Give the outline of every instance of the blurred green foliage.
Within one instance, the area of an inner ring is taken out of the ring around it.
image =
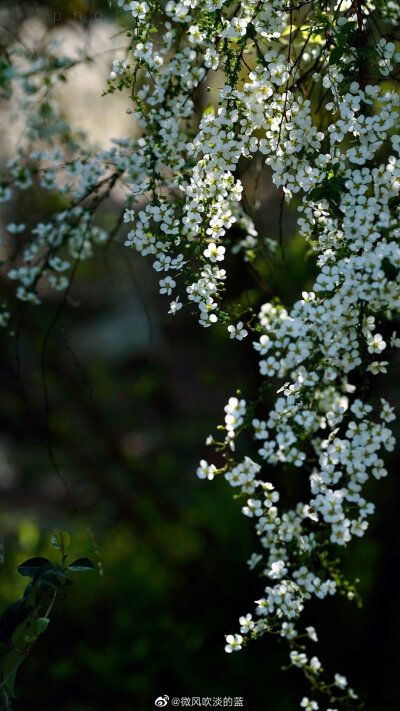
[[[18,565],[17,572],[29,581],[19,597],[3,610],[0,619],[0,696],[1,708],[6,711],[9,704],[9,699],[15,697],[15,688],[16,678],[21,665],[29,656],[33,646],[39,636],[46,631],[50,621],[50,615],[55,603],[65,599],[67,587],[72,586],[74,573],[93,571],[94,567],[89,558],[81,558],[68,562],[70,538],[68,532],[58,532],[50,538],[51,545],[59,554],[56,562],[42,556],[34,556]],[[1,565],[3,565],[4,555],[3,536],[1,539]]]

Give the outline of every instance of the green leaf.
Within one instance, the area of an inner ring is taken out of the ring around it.
[[[87,558],[80,558],[75,561],[70,565],[66,568],[72,572],[79,572],[83,571],[94,570],[95,566],[91,560]]]
[[[68,547],[70,543],[70,537],[68,532],[59,532],[51,537],[51,543],[55,548],[63,553]]]
[[[64,593],[64,587],[56,575],[51,572],[47,572],[42,575],[39,580],[38,585],[38,590],[41,592],[45,592],[49,586],[59,592]]]
[[[34,578],[42,570],[44,571],[53,568],[52,563],[48,559],[41,557],[35,557],[25,561],[17,567],[17,571],[22,575]]]
[[[27,619],[22,622],[14,631],[11,639],[11,643],[13,647],[17,647],[21,643],[23,644],[26,640],[26,636],[30,621],[28,617]]]
[[[344,48],[342,47],[335,47],[332,51],[329,58],[329,65],[333,65],[339,62],[342,57],[344,52]]]
[[[341,33],[348,33],[354,30],[355,26],[355,22],[353,21],[349,21],[342,25],[341,28]]]
[[[43,633],[46,630],[50,620],[44,616],[33,620],[29,619],[25,620],[14,632],[12,639],[12,645],[17,646],[21,643],[33,643],[39,635]]]
[[[204,116],[208,114],[212,114],[215,115],[215,109],[213,105],[213,104],[209,103],[204,109],[202,113],[202,116]]]
[[[46,630],[50,622],[49,618],[42,617],[35,620],[31,626],[29,633],[34,639],[41,634]]]
[[[323,197],[325,192],[325,187],[323,186],[317,186],[309,193],[311,200],[316,201]]]

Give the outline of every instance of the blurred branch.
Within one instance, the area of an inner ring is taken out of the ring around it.
[[[12,709],[9,698],[7,694],[4,689],[0,689],[0,711],[12,711]]]

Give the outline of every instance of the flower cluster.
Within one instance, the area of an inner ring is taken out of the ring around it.
[[[332,685],[320,680],[321,664],[315,656],[309,660],[293,621],[299,618],[307,600],[314,596],[321,599],[344,589],[350,599],[357,594],[328,558],[332,544],[343,545],[364,534],[375,505],[364,498],[362,488],[371,477],[379,479],[387,475],[381,453],[395,448],[389,424],[394,418],[393,409],[384,398],[378,406],[366,396],[371,376],[386,371],[387,361],[380,359],[385,349],[399,345],[395,332],[388,343],[377,329],[379,322],[399,314],[400,294],[399,196],[400,184],[398,135],[392,131],[398,124],[399,94],[381,83],[364,83],[358,54],[341,42],[341,56],[348,50],[347,60],[340,72],[330,60],[321,83],[330,95],[325,108],[332,113],[325,132],[314,127],[311,101],[288,90],[289,77],[294,75],[290,60],[271,50],[258,71],[267,98],[271,128],[261,140],[253,139],[248,150],[262,152],[273,171],[273,179],[289,201],[295,193],[302,193],[298,222],[299,231],[316,252],[319,272],[312,291],[304,293],[290,311],[270,303],[263,305],[259,317],[261,335],[253,345],[260,354],[260,372],[263,377],[284,379],[272,411],[246,417],[246,402],[231,398],[225,411],[226,442],[219,445],[228,462],[221,470],[232,487],[238,487],[247,500],[241,511],[253,519],[265,554],[254,554],[249,563],[273,582],[265,587],[265,594],[257,603],[255,621],[250,613],[240,619],[240,634],[227,636],[226,651],[240,650],[247,636],[255,637],[267,631],[277,631],[290,642],[290,664],[304,668],[318,689],[339,705],[357,697],[338,673]],[[278,507],[279,495],[272,483],[257,475],[261,465],[248,458],[236,463],[229,453],[239,430],[250,426],[261,445],[257,453],[268,466],[297,467],[309,473],[310,497],[287,510]],[[388,76],[399,59],[394,44],[381,40],[377,47],[377,74]],[[351,12],[338,18],[335,36],[352,33],[358,19]],[[311,709],[321,708],[315,699],[304,698],[300,706]],[[276,94],[276,83],[286,84],[286,91]],[[244,103],[241,90],[235,90],[235,99]]]

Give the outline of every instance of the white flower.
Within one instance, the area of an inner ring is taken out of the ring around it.
[[[182,308],[182,304],[179,299],[179,295],[175,300],[170,303],[170,308],[168,313],[175,315],[177,311],[178,311]]]
[[[114,61],[113,59],[113,66],[112,70],[110,74],[110,77],[113,81],[119,75],[123,74],[127,66],[127,61],[126,59],[120,60],[115,59]]]
[[[315,656],[313,656],[310,660],[309,665],[313,673],[316,674],[320,673],[321,669],[321,663],[319,659]]]
[[[207,463],[208,462],[204,459],[200,461],[200,465],[197,470],[197,476],[202,479],[205,478],[212,480],[214,477],[216,470],[216,469],[215,465],[211,464],[211,465]]]
[[[10,188],[0,185],[0,202],[6,202],[11,200],[12,198],[12,191]]]
[[[22,223],[18,224],[14,223],[9,223],[6,228],[9,233],[12,234],[20,234],[25,231],[26,227],[26,225]]]
[[[221,245],[217,247],[215,243],[211,242],[208,246],[203,252],[204,256],[212,262],[223,261],[225,252],[225,247]]]
[[[63,260],[59,257],[55,256],[49,259],[49,266],[53,269],[59,272],[60,272],[64,271],[70,267],[70,262]]]
[[[49,282],[52,287],[53,288],[57,290],[63,290],[67,288],[69,283],[69,279],[65,276],[59,275],[50,275],[49,278]]]
[[[248,566],[252,571],[262,559],[262,555],[254,553],[253,553],[247,563]]]
[[[248,333],[246,329],[244,329],[242,320],[235,325],[237,326],[231,325],[228,326],[228,332],[230,333],[230,337],[231,339],[235,338],[238,340],[242,340],[247,334]]]
[[[165,294],[169,295],[172,293],[172,289],[176,286],[176,284],[175,280],[168,276],[159,281],[160,291],[161,294]]]
[[[227,643],[225,647],[225,652],[230,653],[233,651],[238,651],[242,649],[243,636],[236,634],[234,635],[227,635],[226,637],[226,641]]]
[[[397,335],[396,331],[395,330],[392,334],[390,341],[390,346],[392,347],[396,347],[396,348],[400,347],[400,339]]]
[[[307,634],[311,641],[318,642],[318,639],[316,631],[314,627],[312,626],[307,626],[306,629]]]
[[[342,689],[346,688],[348,682],[347,681],[346,677],[343,676],[337,673],[336,673],[334,677],[334,684],[340,688]]]
[[[306,654],[298,651],[294,650],[290,652],[290,659],[292,664],[300,668],[306,665],[308,661]]]
[[[283,559],[278,561],[274,561],[271,565],[271,567],[267,574],[271,579],[279,579],[283,577],[287,572],[287,568]]]
[[[378,333],[368,339],[367,338],[368,350],[369,353],[380,353],[386,348],[386,344],[381,335]]]
[[[374,361],[368,365],[367,370],[371,372],[374,376],[380,373],[387,373],[387,369],[388,361]]]
[[[239,631],[243,634],[246,634],[254,628],[254,622],[252,619],[252,615],[250,614],[245,615],[247,616],[243,616],[239,618],[239,622],[241,626]]]
[[[300,706],[306,710],[307,711],[318,711],[319,707],[318,703],[314,700],[311,700],[307,697],[303,697],[302,701],[300,702]]]

